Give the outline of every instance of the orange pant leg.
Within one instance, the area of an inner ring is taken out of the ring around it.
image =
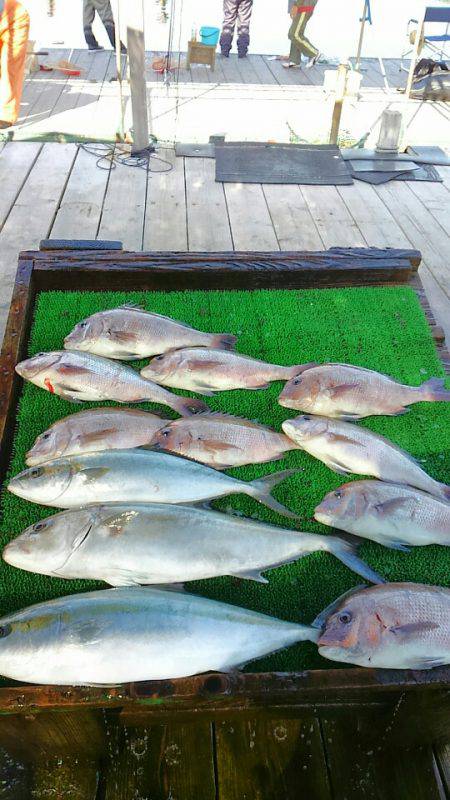
[[[16,0],[6,0],[4,11],[0,16],[0,120],[14,124],[18,118],[23,85],[27,47],[29,35],[29,15],[25,8]]]

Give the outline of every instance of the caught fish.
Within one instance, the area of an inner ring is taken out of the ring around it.
[[[212,334],[203,332],[165,316],[143,310],[138,307],[125,305],[121,307],[96,313],[76,325],[72,332],[64,339],[65,349],[86,351],[102,356],[126,360],[140,359],[184,347],[207,347],[233,349],[237,338],[229,334]]]
[[[261,573],[280,565],[297,560],[313,552],[322,551],[331,553],[351,569],[370,581],[382,582],[381,578],[358,558],[355,546],[336,536],[291,531],[239,517],[198,508],[154,503],[146,505],[118,504],[99,505],[63,512],[36,523],[7,545],[3,552],[3,558],[10,565],[33,572],[59,577],[103,580],[114,586],[141,584],[167,584],[230,575],[263,583],[268,583]]]
[[[377,668],[426,670],[436,666],[450,664],[450,589],[411,583],[394,583],[367,588],[357,588],[345,594],[323,612],[312,625],[322,629],[318,642],[319,653],[330,660]]]
[[[210,395],[217,391],[240,389],[267,389],[270,382],[278,380],[288,380],[298,373],[304,367],[294,366],[288,367],[269,364],[238,353],[215,349],[193,348],[187,348],[157,356],[141,372],[142,376],[166,386],[194,391],[201,394]]]
[[[317,641],[318,632],[312,627],[280,620],[250,610],[189,594],[158,589],[135,587],[103,590],[67,596],[35,605],[0,619],[0,674],[19,681],[57,685],[107,685],[148,680],[172,679],[209,671],[229,670],[272,652],[305,640]]]
[[[81,454],[112,449],[127,449],[149,444],[158,430],[168,424],[169,420],[163,419],[155,414],[137,409],[106,407],[78,412],[59,420],[44,432],[38,436],[33,446],[26,454],[26,465],[33,466],[64,456]]]
[[[393,416],[406,413],[410,404],[421,402],[450,401],[450,392],[444,388],[444,379],[432,378],[418,387],[403,385],[384,375],[371,370],[339,363],[330,363],[321,365],[314,365],[289,381],[280,394],[279,401],[281,406],[319,415],[350,420],[355,420],[374,415],[388,415]]]
[[[38,386],[71,402],[112,400],[123,403],[135,403],[150,401],[166,405],[183,415],[209,410],[204,403],[195,399],[178,397],[160,386],[144,379],[132,368],[101,357],[74,351],[55,351],[39,354],[18,364],[15,370],[20,376]]]
[[[290,517],[297,518],[295,514],[284,507],[271,496],[270,491],[283,480],[297,471],[289,470],[269,475],[251,482],[242,481],[199,463],[165,453],[153,452],[143,449],[113,450],[58,459],[26,470],[12,479],[8,486],[9,491],[24,499],[44,505],[61,508],[72,508],[90,504],[115,502],[138,503],[203,503],[208,500],[240,493],[250,496],[273,510]]]
[[[370,480],[364,480],[346,484],[329,493],[315,509],[314,518],[322,523],[377,542],[387,547],[406,551],[411,546],[439,544],[450,546],[450,503],[419,490],[403,485]]]
[[[156,432],[152,441],[154,447],[196,460],[219,469],[223,469],[255,463],[261,463],[281,459],[287,451],[300,448],[284,434],[277,432],[270,428],[244,419],[220,413],[200,414],[193,420],[170,421]]]
[[[371,476],[386,481],[410,485],[445,499],[450,499],[450,487],[435,480],[425,473],[412,457],[389,440],[365,428],[346,422],[320,417],[312,417],[305,415],[292,420],[285,421],[282,425],[283,431],[306,451],[323,462],[331,469],[340,474],[352,473]]]

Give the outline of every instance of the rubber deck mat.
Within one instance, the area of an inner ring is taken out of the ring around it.
[[[349,168],[343,159],[337,146],[327,145],[272,144],[264,143],[227,143],[223,145],[216,145],[216,182],[223,182],[324,185],[351,185],[353,181]]]

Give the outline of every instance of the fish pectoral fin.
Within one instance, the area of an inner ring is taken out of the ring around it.
[[[188,359],[183,366],[184,366],[187,371],[204,372],[208,370],[212,370],[217,368],[218,362],[212,360],[194,359]]]
[[[139,511],[134,511],[131,509],[118,514],[114,514],[107,518],[103,519],[101,523],[102,527],[107,529],[110,536],[117,536],[122,534],[130,521],[134,518],[139,515]]]
[[[346,475],[351,474],[351,470],[344,465],[332,459],[327,459],[324,463],[332,470],[339,474]]]
[[[348,421],[350,422],[359,420],[364,418],[364,415],[359,414],[355,413],[351,413],[343,410],[334,410],[334,417],[343,421]]]
[[[85,367],[71,364],[61,363],[58,366],[58,374],[69,376],[72,375],[91,374],[92,370],[88,367]]]
[[[229,573],[234,577],[253,581],[264,584],[268,584],[270,582],[265,578],[264,578],[260,572],[256,570],[250,570],[243,572]]]
[[[91,483],[99,478],[103,477],[105,475],[109,472],[109,467],[91,467],[89,468],[82,468],[81,472],[86,483]]]
[[[393,512],[398,510],[411,501],[411,497],[405,497],[403,498],[394,498],[381,503],[375,505],[374,508],[378,516],[385,516]]]
[[[77,439],[80,444],[89,444],[98,442],[103,440],[107,436],[116,434],[119,430],[116,428],[111,428],[109,429],[104,429],[87,433],[80,433]]]
[[[396,635],[407,638],[416,634],[428,632],[439,628],[438,624],[430,621],[426,621],[408,623],[397,626],[392,626],[388,629]]]
[[[108,336],[110,340],[122,343],[134,342],[138,340],[138,334],[134,332],[129,331],[115,330],[108,330]]]
[[[209,452],[217,453],[221,453],[229,451],[242,450],[236,445],[231,444],[218,440],[209,439],[205,438],[203,442],[205,449]]]
[[[355,439],[354,439],[344,434],[340,434],[332,432],[328,432],[326,435],[327,441],[334,443],[344,443],[350,445],[357,446],[362,448],[366,446]]]
[[[332,387],[328,389],[328,393],[332,399],[336,399],[344,396],[360,386],[359,382],[354,382],[356,383],[343,384]]]

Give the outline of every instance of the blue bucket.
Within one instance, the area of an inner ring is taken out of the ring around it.
[[[200,32],[201,40],[202,44],[212,46],[216,46],[218,42],[220,33],[220,29],[218,28],[204,26],[200,28]]]

